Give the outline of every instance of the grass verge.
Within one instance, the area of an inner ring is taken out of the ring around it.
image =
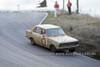
[[[89,52],[93,51],[91,52],[96,52],[96,55],[94,56],[89,56],[95,58],[100,58],[100,20],[99,18],[95,18],[91,16],[84,14],[79,14],[73,13],[70,15],[69,16],[68,12],[60,12],[62,13],[58,16],[60,17],[54,18],[54,12],[48,11],[47,10],[48,16],[46,20],[45,20],[43,24],[52,24],[57,25],[63,28],[66,34],[70,36],[74,37],[78,39],[80,43],[80,45],[77,49],[77,52]]]

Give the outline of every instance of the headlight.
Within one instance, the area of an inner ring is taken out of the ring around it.
[[[59,43],[53,40],[47,40],[50,42],[55,45]]]

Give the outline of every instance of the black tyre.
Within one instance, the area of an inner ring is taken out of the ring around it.
[[[56,52],[56,47],[53,45],[51,45],[50,48],[51,52],[55,52],[54,53]]]
[[[30,40],[32,45],[35,45],[35,43],[32,37]]]
[[[71,50],[68,51],[72,53],[75,52],[75,49],[71,49]]]

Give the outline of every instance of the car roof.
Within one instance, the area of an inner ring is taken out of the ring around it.
[[[45,29],[49,29],[56,28],[60,28],[60,27],[55,25],[49,24],[40,24],[42,25],[37,25],[37,26],[42,28]]]

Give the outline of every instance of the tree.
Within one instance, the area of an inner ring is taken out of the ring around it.
[[[79,13],[79,0],[77,0],[77,8],[76,12]]]
[[[43,0],[45,1],[41,2],[39,7],[47,7],[47,5],[46,0]]]

